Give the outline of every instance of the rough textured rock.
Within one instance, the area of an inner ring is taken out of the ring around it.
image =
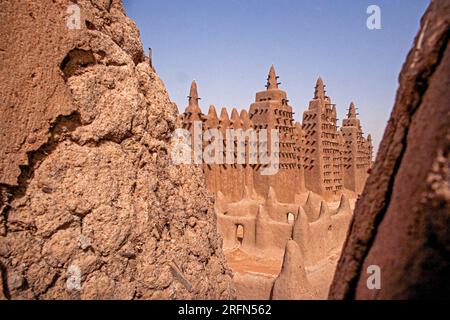
[[[120,0],[75,0],[81,9],[81,30],[69,30],[66,25],[68,0],[16,1],[0,1],[0,71],[1,104],[0,133],[0,206],[1,210],[0,261],[2,283],[0,298],[16,299],[225,299],[234,297],[230,273],[221,250],[221,240],[217,233],[211,198],[205,189],[201,169],[192,166],[178,167],[171,164],[169,139],[175,126],[177,109],[170,101],[164,86],[144,56],[137,27],[126,17]],[[79,273],[81,288],[75,285]]]
[[[450,142],[450,90],[450,51],[448,44],[450,29],[450,2],[433,0],[421,22],[421,29],[400,75],[400,87],[392,114],[383,138],[375,165],[362,196],[355,209],[354,219],[330,292],[330,299],[381,299],[446,298],[450,297],[450,280],[448,276],[450,260],[450,210],[449,206],[450,194],[449,156]],[[368,277],[367,268],[371,265],[378,265],[381,269],[381,290],[369,290],[366,285]]]

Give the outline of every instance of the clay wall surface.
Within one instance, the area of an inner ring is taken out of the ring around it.
[[[8,299],[228,299],[234,297],[231,271],[227,266],[222,250],[222,241],[217,232],[213,201],[205,187],[201,168],[172,165],[170,154],[170,139],[177,122],[177,109],[170,100],[163,84],[145,57],[135,23],[126,17],[121,0],[73,1],[80,10],[80,29],[68,29],[68,1],[0,1],[0,36],[2,40],[0,86],[1,90],[0,145],[0,269],[2,282],[0,297]]]

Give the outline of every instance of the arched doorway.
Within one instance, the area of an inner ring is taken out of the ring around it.
[[[242,246],[243,241],[244,237],[244,229],[243,225],[238,224],[236,228],[236,238],[240,246]]]

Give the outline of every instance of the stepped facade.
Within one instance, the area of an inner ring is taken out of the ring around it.
[[[346,190],[353,196],[361,193],[371,167],[373,150],[371,136],[364,137],[354,103],[350,104],[347,116],[343,121],[342,127],[338,128],[338,124],[336,106],[326,94],[324,82],[320,77],[317,81],[313,98],[309,103],[308,109],[303,113],[303,123],[295,122],[293,108],[289,103],[287,93],[279,88],[278,77],[272,65],[267,79],[266,90],[257,93],[255,102],[251,104],[248,111],[244,109],[240,113],[234,108],[229,116],[227,110],[223,107],[218,117],[215,107],[211,106],[207,115],[203,114],[199,105],[199,98],[195,81],[191,85],[188,105],[184,113],[179,116],[180,126],[194,133],[194,127],[200,123],[202,132],[211,129],[218,129],[221,134],[221,143],[223,147],[215,151],[223,153],[223,159],[228,156],[225,151],[227,144],[235,144],[231,155],[236,161],[232,163],[224,162],[203,164],[208,189],[217,196],[220,191],[229,202],[238,202],[250,193],[252,197],[267,198],[271,187],[279,200],[288,203],[294,203],[299,195],[312,191],[327,200],[338,200]],[[261,168],[268,165],[249,161],[255,149],[252,134],[259,138],[259,134],[262,130],[277,131],[279,138],[275,146],[276,150],[271,149],[271,135],[266,142],[257,141],[259,148],[267,143],[272,152],[279,158],[276,174],[268,175],[261,174]],[[225,138],[228,129],[242,130],[243,134],[241,138],[235,136],[232,141]],[[202,163],[197,152],[195,163]]]

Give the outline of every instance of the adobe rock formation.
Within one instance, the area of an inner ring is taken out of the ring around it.
[[[9,1],[0,1],[0,89],[2,93],[0,127],[0,182],[1,186],[0,257],[1,274],[0,299],[226,299],[234,297],[230,271],[221,250],[222,242],[216,231],[216,221],[211,198],[204,186],[201,170],[191,166],[177,167],[171,164],[169,139],[175,126],[177,109],[170,101],[163,85],[144,55],[137,28],[126,16],[120,0],[77,0],[81,15],[81,30],[67,28],[69,1]]]
[[[331,287],[330,299],[403,299],[436,298],[445,299],[450,296],[450,233],[450,165],[449,161],[450,139],[450,78],[450,50],[448,46],[450,31],[450,1],[434,0],[430,5],[422,20],[420,31],[400,75],[400,87],[392,114],[383,138],[373,170],[360,200],[356,206],[353,223]],[[371,274],[366,272],[371,265],[379,266],[381,273],[381,289],[369,290],[366,284]]]

